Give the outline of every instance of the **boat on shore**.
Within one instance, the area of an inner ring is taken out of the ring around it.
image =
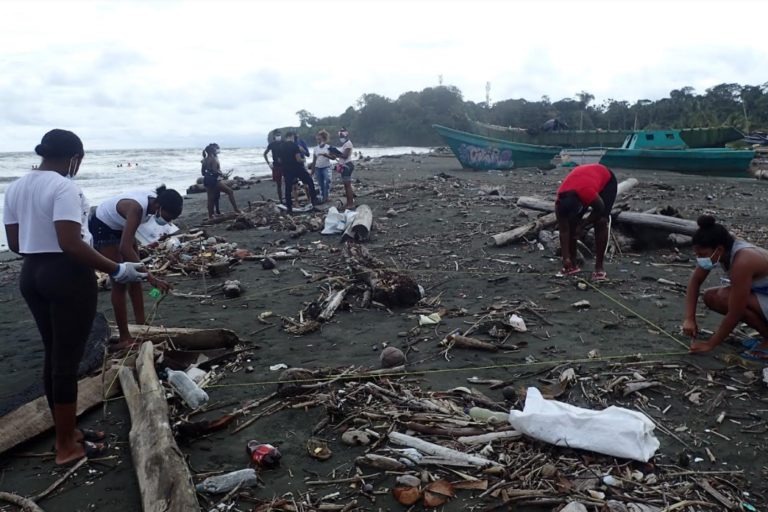
[[[433,127],[450,148],[463,167],[476,170],[504,170],[522,167],[539,167],[552,165],[552,160],[560,153],[562,148],[558,147],[532,145],[491,138],[438,125],[433,125]]]
[[[617,148],[622,146],[626,138],[634,132],[633,130],[563,130],[549,131],[499,126],[475,121],[472,126],[476,133],[484,136],[506,140],[513,142],[540,145],[560,146],[564,148]],[[695,128],[675,129],[689,148],[707,148],[724,147],[727,143],[741,140],[745,136],[738,130],[731,127],[716,127],[714,128]]]
[[[628,136],[621,148],[607,148],[599,159],[599,163],[612,168],[661,170],[700,175],[735,177],[751,177],[748,171],[755,154],[753,150],[741,150],[726,148],[690,148],[684,141],[679,130],[648,130],[635,132]]]

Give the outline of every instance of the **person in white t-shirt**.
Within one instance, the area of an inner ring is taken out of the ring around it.
[[[20,280],[20,290],[35,320],[44,345],[44,362],[43,375],[45,395],[54,420],[56,464],[66,464],[86,456],[93,457],[104,453],[106,445],[97,443],[105,438],[105,433],[76,428],[77,394],[77,372],[96,312],[97,290],[94,268],[107,273],[118,283],[136,282],[148,277],[140,263],[117,263],[101,255],[85,242],[82,235],[83,198],[81,190],[71,179],[77,174],[84,154],[82,141],[73,132],[57,129],[46,133],[34,151],[43,158],[38,169],[30,172],[10,185],[5,194],[3,221],[10,249],[24,257]]]
[[[140,225],[152,219],[159,225],[166,225],[179,217],[183,208],[183,198],[176,190],[168,189],[163,185],[155,190],[144,189],[124,192],[103,201],[96,209],[95,214],[89,219],[89,228],[93,238],[93,245],[104,256],[114,261],[140,262],[136,238],[136,233]],[[130,347],[136,341],[130,336],[126,299],[126,295],[130,298],[136,324],[142,325],[146,323],[142,283],[124,284],[113,282],[111,290],[111,300],[119,335],[119,342],[111,347],[113,351]]]
[[[313,150],[313,160],[309,167],[315,176],[320,190],[321,203],[327,202],[329,198],[331,182],[332,181],[330,169],[331,163],[328,153],[328,147],[329,133],[325,130],[320,130],[316,135],[317,146]]]
[[[353,145],[349,137],[349,132],[344,127],[338,132],[339,140],[341,146],[338,154],[330,151],[329,158],[337,161],[336,171],[341,173],[342,182],[344,185],[346,200],[346,209],[352,209],[355,207],[354,202],[354,194],[352,186],[352,174],[354,170],[354,165],[352,161],[353,157]]]

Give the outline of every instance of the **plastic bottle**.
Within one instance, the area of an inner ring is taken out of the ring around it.
[[[166,378],[171,386],[185,402],[187,406],[193,409],[197,409],[206,403],[209,399],[207,393],[198,386],[185,372],[176,370],[166,369]]]
[[[492,411],[488,409],[477,407],[473,407],[469,409],[468,414],[474,419],[478,421],[484,421],[491,424],[505,424],[509,422],[509,414],[502,412]]]
[[[258,441],[252,440],[247,443],[246,450],[253,463],[260,467],[267,469],[273,468],[278,466],[282,455],[277,448],[270,444],[260,443]]]
[[[258,482],[257,472],[251,468],[246,469],[240,470],[225,474],[206,478],[204,481],[196,485],[197,491],[215,494],[225,493],[230,491],[239,485],[241,488],[255,486]]]

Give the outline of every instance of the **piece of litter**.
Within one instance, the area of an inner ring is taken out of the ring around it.
[[[283,370],[289,368],[287,367],[289,366],[284,363],[278,363],[280,364],[273,365],[268,368],[272,371],[274,371]]]
[[[512,314],[509,319],[509,323],[514,330],[518,332],[526,332],[527,328],[524,319],[519,316],[515,314]]]
[[[577,309],[581,309],[590,308],[591,306],[590,302],[587,300],[582,300],[572,304],[572,308],[573,307]]]
[[[419,315],[419,325],[424,326],[437,325],[441,321],[441,317],[438,313],[434,313],[429,315]]]

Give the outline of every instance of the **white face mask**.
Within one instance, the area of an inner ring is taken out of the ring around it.
[[[717,262],[714,262],[712,259],[717,251],[717,249],[715,249],[710,257],[697,257],[696,260],[698,266],[704,270],[709,271],[719,266],[719,256]]]
[[[74,157],[70,159],[70,160],[66,177],[69,179],[74,179],[77,171],[78,169],[78,158]]]
[[[279,142],[282,140],[282,136],[278,135],[274,137],[274,141]]]
[[[164,226],[170,223],[161,216],[159,211],[158,211],[155,216],[155,222],[160,226]]]
[[[339,139],[342,144],[344,144],[348,139],[345,137],[340,137]]]

